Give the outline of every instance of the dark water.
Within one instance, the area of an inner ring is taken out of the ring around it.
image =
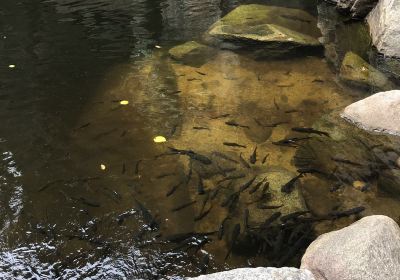
[[[204,175],[206,189],[212,189],[211,171],[202,169],[198,162],[175,156],[156,157],[168,151],[167,146],[196,149],[211,156],[211,151],[226,149],[223,145],[217,148],[215,143],[226,139],[247,144],[246,156],[259,143],[259,159],[269,151],[274,168],[290,168],[293,151],[286,152],[262,144],[270,137],[278,139],[286,135],[287,127],[255,132],[225,131],[221,124],[208,118],[227,112],[238,116],[245,124],[253,111],[265,112],[259,118],[266,121],[290,123],[294,126],[310,125],[323,114],[353,101],[348,89],[337,87],[334,82],[335,75],[321,56],[269,62],[257,61],[223,50],[212,63],[198,71],[222,74],[203,76],[203,83],[189,83],[196,73],[188,67],[170,64],[163,50],[178,43],[199,38],[210,25],[238,5],[240,1],[156,0],[70,0],[24,1],[2,0],[0,4],[0,234],[0,279],[159,279],[204,274],[204,257],[210,255],[209,272],[250,265],[278,265],[247,251],[257,251],[254,247],[238,249],[225,261],[230,239],[218,241],[216,236],[197,236],[185,246],[166,241],[167,237],[179,233],[216,231],[226,214],[217,204],[207,203],[212,209],[210,216],[195,222],[204,198],[196,195],[197,177]],[[173,186],[184,179],[192,164],[195,179],[191,187],[181,188],[167,200],[165,193]],[[286,113],[272,112],[275,99],[287,109],[307,110],[307,114],[288,118]],[[288,6],[306,9],[313,14],[317,13],[316,3],[303,4],[299,1],[289,1]],[[182,211],[170,212],[173,208],[193,200],[197,203]],[[168,145],[154,143],[152,139],[158,135],[166,136]],[[248,176],[265,172],[261,165],[246,171]],[[295,84],[291,95],[282,82],[282,77]],[[273,87],[276,95],[262,96],[259,90]],[[192,126],[206,126],[214,132],[193,131]],[[143,207],[149,210],[159,226],[148,226],[152,223]],[[240,222],[244,207],[240,208],[232,219]],[[280,265],[298,265],[298,260],[288,260]],[[327,83],[318,86],[314,79],[325,79]],[[119,100],[129,100],[129,106],[121,106]],[[221,95],[206,95],[211,88]],[[279,1],[269,1],[270,5],[280,5]],[[264,214],[257,214],[256,220],[262,220]],[[238,157],[239,152],[235,150],[230,155]]]

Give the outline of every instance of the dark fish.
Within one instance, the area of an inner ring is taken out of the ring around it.
[[[246,175],[244,174],[237,174],[239,175],[234,175],[228,176],[222,179],[217,182],[218,184],[224,182],[224,181],[233,180],[240,179],[246,177]]]
[[[285,111],[285,113],[292,113],[301,112],[295,109],[292,109],[290,110]]]
[[[206,274],[207,270],[209,266],[210,259],[209,254],[204,254],[202,258],[201,257],[200,266],[200,273],[202,274]]]
[[[244,218],[243,222],[243,226],[245,231],[249,228],[248,224],[249,220],[249,211],[250,210],[246,209],[244,211],[243,218],[244,216],[243,220]]]
[[[167,173],[161,174],[157,176],[156,175],[156,179],[161,179],[167,177],[176,175],[176,173],[174,172],[170,173]]]
[[[298,212],[294,212],[281,217],[280,220],[284,223],[290,220],[295,219],[306,214],[310,213],[310,211],[296,211]]]
[[[264,164],[269,156],[269,154],[266,154],[262,161],[262,164]]]
[[[125,162],[124,164],[123,162],[122,169],[121,173],[124,174],[125,174],[126,170]]]
[[[189,166],[189,170],[187,175],[186,176],[186,184],[190,184],[189,183],[191,179],[193,170],[192,166],[192,162],[190,162]]]
[[[259,121],[259,120],[254,118],[254,120],[258,125],[262,127],[266,127],[273,128],[283,124],[287,124],[289,122],[283,121],[282,121],[270,124],[264,124]]]
[[[288,194],[292,192],[294,188],[294,186],[297,180],[303,176],[303,175],[301,172],[300,174],[293,178],[288,182],[281,187],[281,192],[288,193]]]
[[[280,108],[277,103],[275,97],[273,101],[275,106],[277,110],[280,110]]]
[[[60,179],[49,182],[39,189],[38,192],[41,192],[54,185],[60,183],[72,183],[83,182],[81,183],[87,182],[93,180],[101,179],[98,177],[88,177],[86,178],[79,178],[67,180]]]
[[[279,261],[277,265],[279,267],[280,267],[288,261],[294,256],[296,255],[296,254],[302,247],[307,245],[307,242],[310,234],[312,230],[310,227],[303,235],[294,245],[290,247],[286,255],[283,256]]]
[[[348,164],[358,166],[363,166],[362,164],[351,161],[347,159],[344,159],[336,157],[332,157],[331,160],[334,160],[332,161]]]
[[[270,225],[281,216],[281,212],[277,212],[273,213],[269,218],[267,218],[261,226],[261,228],[266,228]]]
[[[221,158],[231,162],[236,163],[238,164],[239,162],[222,153],[216,151],[211,154],[213,154]]]
[[[134,199],[138,207],[139,212],[140,211],[143,218],[143,220],[152,230],[156,229],[159,229],[159,225],[148,209],[140,202],[135,198]]]
[[[230,205],[232,202],[233,201],[240,196],[240,192],[235,192],[230,195],[221,203],[221,207],[225,207]]]
[[[193,129],[198,130],[210,130],[208,127],[194,126]]]
[[[258,176],[255,176],[243,185],[240,187],[239,192],[243,192],[244,191],[250,187],[257,177]]]
[[[211,119],[216,119],[225,118],[231,115],[229,114],[223,114],[221,115],[216,116],[214,117],[209,118]]]
[[[303,140],[307,140],[311,138],[312,137],[307,137],[299,138],[296,137],[292,138],[286,138],[276,142],[272,142],[272,144],[280,146],[297,147],[297,142]]]
[[[179,187],[180,186],[183,184],[183,181],[179,182],[178,184],[176,184],[173,186],[171,188],[166,194],[167,198],[168,197],[174,193]]]
[[[233,229],[231,237],[230,246],[226,256],[225,255],[225,260],[227,260],[230,255],[233,248],[240,234],[240,224],[236,224]]]
[[[224,234],[227,220],[231,219],[230,218],[228,215],[221,223],[219,228],[218,235],[218,239],[221,240]]]
[[[192,81],[199,80],[199,81],[202,79],[194,78],[190,78],[186,80],[188,81]]]
[[[254,200],[247,203],[248,205],[256,203],[264,200],[269,199],[271,198],[271,194],[269,193],[264,193],[263,191],[259,197]]]
[[[326,173],[322,171],[315,168],[301,168],[297,169],[297,172],[304,174],[318,173],[323,175],[327,175]]]
[[[260,209],[264,209],[262,210],[269,209],[276,209],[280,208],[284,206],[283,204],[279,205],[269,205],[261,204],[257,204],[257,208]]]
[[[244,167],[249,168],[247,169],[251,169],[251,167],[242,156],[242,153],[240,153],[239,157],[240,161]]]
[[[171,147],[167,147],[174,153],[189,156],[191,159],[196,160],[204,164],[208,165],[212,163],[212,162],[209,158],[205,156],[194,152],[195,151],[189,150],[184,150],[176,149]]]
[[[257,159],[257,152],[256,154],[257,150],[257,146],[256,146],[252,154],[249,159],[249,161],[251,164],[255,164]]]
[[[249,126],[243,125],[240,124],[233,120],[231,120],[224,123],[230,126],[239,127],[250,129],[249,128]]]
[[[216,187],[216,188],[212,190],[210,194],[210,198],[211,200],[215,199],[218,194],[220,190],[220,187]]]
[[[174,212],[181,210],[190,206],[196,203],[195,199],[194,201],[190,201],[181,205],[178,206],[172,209],[171,211]]]
[[[195,72],[197,73],[204,76],[205,75],[207,75],[205,73],[198,71]]]
[[[200,195],[206,194],[205,193],[204,187],[203,180],[199,174],[198,178],[199,177],[197,188],[199,196]]]
[[[320,79],[315,79],[311,82],[316,83],[324,83],[324,81]]]
[[[77,128],[78,129],[82,129],[88,127],[91,123],[90,122],[85,124],[84,124]]]
[[[364,211],[366,208],[362,206],[360,206],[348,210],[342,211],[336,211],[329,213],[329,216],[337,218],[346,217],[351,215],[355,215],[360,213]]]
[[[175,124],[175,126],[174,124],[171,130],[170,134],[172,137],[175,133],[177,129],[178,125],[179,124]]]
[[[264,181],[265,183],[266,178],[264,178],[264,179],[258,182],[249,192],[249,194],[252,194],[258,190],[263,183]]]
[[[213,206],[211,205],[208,210],[205,211],[194,217],[194,221],[198,221],[202,219],[209,214],[209,213],[212,209]]]
[[[135,166],[135,175],[138,175],[139,171],[139,166],[142,161],[143,160],[138,160]]]
[[[82,203],[88,206],[93,207],[99,207],[102,206],[98,203],[87,199],[83,197],[81,197],[80,196],[79,201]]]
[[[120,137],[124,137],[127,133],[127,130],[125,130],[121,133]]]
[[[270,185],[268,181],[267,180],[263,186],[262,191],[262,193],[264,193],[269,189],[269,185]]]
[[[291,129],[293,130],[292,131],[303,133],[309,133],[328,136],[328,137],[330,136],[329,133],[322,131],[316,130],[312,128],[304,127],[295,127]]]
[[[230,142],[223,142],[223,146],[224,145],[232,147],[236,147],[245,148],[247,147],[244,145],[239,144]]]
[[[210,192],[207,192],[202,202],[202,204],[200,212],[204,212],[203,211],[210,197]]]

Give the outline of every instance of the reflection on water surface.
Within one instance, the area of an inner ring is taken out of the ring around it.
[[[1,242],[0,273],[2,279],[158,279],[188,276],[242,266],[297,265],[301,251],[317,234],[353,221],[353,216],[337,222],[318,220],[316,213],[325,206],[310,204],[316,196],[325,199],[330,211],[352,209],[368,201],[385,202],[386,208],[373,205],[378,212],[400,214],[397,200],[376,195],[373,188],[370,192],[360,192],[356,187],[374,176],[351,177],[303,175],[290,194],[281,193],[281,187],[296,177],[299,166],[309,160],[306,147],[310,136],[318,144],[329,138],[339,141],[331,127],[321,126],[331,137],[293,132],[292,127],[311,127],[324,116],[351,103],[365,92],[346,87],[337,83],[335,71],[320,53],[277,60],[255,60],[250,53],[220,49],[196,68],[177,62],[168,57],[168,49],[182,42],[198,39],[217,20],[238,5],[241,1],[152,1],[62,0],[17,2],[5,0],[1,2],[0,45],[0,111],[2,122],[0,129]],[[331,188],[339,177],[344,185],[362,181],[355,187],[344,188],[348,196],[358,196],[356,201],[337,202],[336,194],[300,188],[305,182]],[[314,212],[298,214],[304,218],[282,225],[276,223],[278,217],[308,209]],[[300,1],[289,1],[288,6],[305,9],[315,15],[317,10],[316,2],[304,7]],[[286,138],[296,138],[294,145],[276,145]],[[260,238],[264,226],[270,230],[264,239]],[[152,140],[157,136],[165,137],[166,142]],[[346,148],[341,147],[338,153],[345,153]],[[332,171],[330,164],[323,172]],[[311,142],[316,151],[320,146]],[[375,212],[366,208],[367,215]],[[255,177],[251,185],[245,184]],[[268,227],[266,217],[273,226]]]

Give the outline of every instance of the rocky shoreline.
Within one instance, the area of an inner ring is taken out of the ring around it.
[[[322,235],[309,246],[303,256],[300,269],[284,267],[282,268],[245,268],[196,277],[188,279],[199,280],[234,280],[238,279],[261,280],[376,280],[395,280],[399,279],[400,273],[400,228],[396,222],[388,217],[379,215],[375,215],[366,217],[345,228]]]

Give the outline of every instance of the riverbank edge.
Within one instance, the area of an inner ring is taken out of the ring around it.
[[[394,220],[386,216],[380,215],[373,215],[365,217],[354,223],[342,229],[323,234],[310,244],[302,258],[300,269],[284,267],[280,268],[267,267],[249,268],[243,268],[210,274],[188,279],[197,280],[234,280],[238,279],[255,280],[283,280],[287,279],[298,280],[385,280],[395,280],[400,278],[400,227]]]

